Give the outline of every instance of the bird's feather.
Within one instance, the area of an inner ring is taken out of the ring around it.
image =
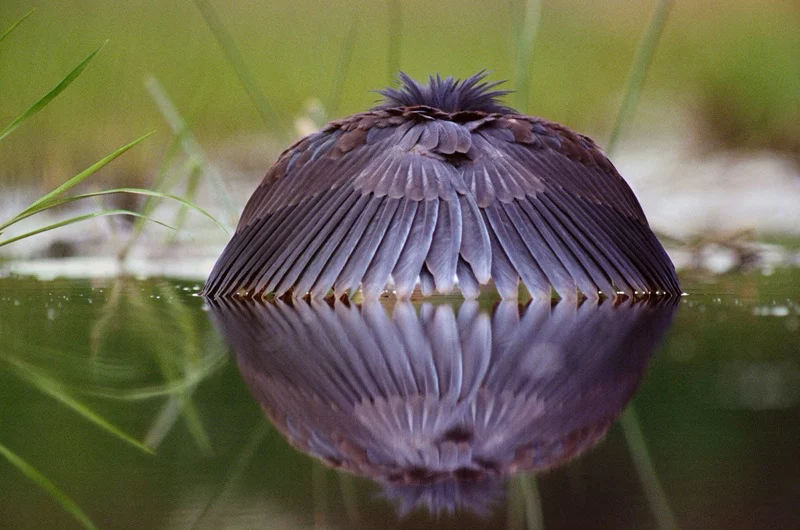
[[[591,140],[563,126],[521,114],[499,104],[495,98],[502,94],[483,81],[483,73],[463,81],[434,77],[424,86],[404,76],[403,87],[382,92],[387,101],[372,110],[330,123],[323,130],[298,141],[283,152],[248,201],[236,231],[210,274],[204,293],[213,296],[277,294],[325,296],[332,288],[337,297],[361,287],[367,297],[375,297],[393,280],[399,297],[409,296],[419,280],[424,292],[449,292],[457,279],[464,293],[471,296],[492,279],[503,297],[516,297],[520,278],[534,297],[549,297],[552,288],[562,297],[614,295],[616,291],[681,293],[673,266],[648,224],[636,197],[608,159]]]

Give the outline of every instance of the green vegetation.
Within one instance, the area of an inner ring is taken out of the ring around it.
[[[74,64],[99,42],[109,40],[102,57],[47,114],[0,146],[0,181],[26,181],[52,187],[56,181],[145,131],[161,127],[163,122],[142,84],[148,74],[158,78],[180,109],[193,109],[189,117],[199,142],[217,154],[231,138],[254,133],[266,135],[259,163],[265,166],[283,144],[269,139],[295,134],[272,122],[290,123],[311,97],[324,100],[336,82],[342,86],[338,116],[369,107],[377,97],[369,91],[390,82],[387,63],[420,77],[432,72],[464,76],[486,67],[494,71],[493,78],[514,80],[520,68],[522,19],[528,0],[494,3],[469,1],[321,4],[314,2],[200,2],[214,7],[254,85],[267,98],[275,115],[266,126],[218,42],[194,1],[122,5],[90,0],[81,11],[72,5],[50,0],[39,5],[38,13],[5,40],[0,55],[0,86],[12,88],[0,103],[0,121],[4,122],[30,103],[29,96],[64,76],[64,65]],[[694,0],[675,4],[641,96],[650,108],[679,105],[706,126],[710,144],[797,149],[800,106],[796,88],[800,83],[798,15],[793,2],[773,0],[756,4],[724,0],[711,4]],[[610,3],[542,3],[530,67],[530,84],[520,88],[520,107],[594,134],[602,144],[611,131],[626,74],[643,28],[656,3],[621,0]],[[145,186],[168,140],[165,133],[137,149],[105,176],[116,185]],[[27,1],[7,0],[0,9],[0,26],[8,26],[27,11]],[[352,67],[342,82],[337,81],[343,49],[351,48]],[[354,36],[348,36],[356,12],[359,20]]]
[[[132,188],[118,188],[64,197],[67,192],[74,188],[121,155],[141,142],[153,133],[149,133],[116,150],[36,200],[24,210],[0,224],[0,235],[7,229],[32,216],[65,204],[88,198],[117,194],[145,195],[150,197],[171,199],[200,212],[216,222],[212,216],[186,199],[156,191]],[[0,142],[23,124],[35,116],[77,79],[104,46],[100,46],[86,57],[51,90],[37,101],[0,131]],[[0,247],[51,230],[72,224],[100,217],[120,215],[128,215],[170,227],[139,212],[117,208],[115,209],[102,209],[98,211],[73,217],[4,239],[0,239]],[[0,37],[0,43],[32,14],[32,10],[14,23]]]

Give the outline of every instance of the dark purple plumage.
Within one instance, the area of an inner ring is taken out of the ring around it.
[[[401,300],[392,307],[373,300],[361,304],[308,301],[252,303],[240,300],[211,300],[209,304],[215,322],[232,347],[245,382],[278,431],[296,448],[319,458],[330,465],[383,482],[387,496],[397,501],[402,512],[431,498],[430,508],[437,512],[466,504],[481,511],[485,495],[470,495],[475,487],[490,494],[494,481],[524,471],[539,471],[559,466],[589,450],[600,441],[631,398],[653,351],[666,331],[678,306],[677,300],[635,301],[574,304],[544,300],[521,306],[515,301],[501,301],[490,314],[475,301],[464,301],[456,311],[447,300],[415,306]]]
[[[483,72],[462,81],[436,76],[423,86],[401,73],[402,88],[381,91],[386,100],[372,110],[329,123],[323,130],[297,141],[280,155],[246,205],[235,234],[211,272],[203,294],[211,297],[284,295],[321,297],[333,290],[337,297],[360,288],[366,297],[377,297],[387,285],[395,287],[398,297],[409,297],[419,280],[424,292],[448,292],[457,284],[465,295],[473,296],[492,279],[503,298],[516,298],[520,279],[535,298],[550,297],[552,288],[564,299],[643,293],[681,294],[674,267],[650,228],[633,192],[591,139],[556,123],[521,114],[495,101],[505,91],[492,91],[497,83],[485,83]]]
[[[401,85],[397,88],[389,88],[378,91],[386,100],[374,109],[383,109],[401,107],[425,106],[449,113],[455,113],[465,111],[474,111],[492,113],[516,113],[511,109],[498,103],[496,99],[512,92],[505,90],[491,91],[503,81],[490,83],[481,82],[488,75],[484,70],[466,79],[460,80],[449,77],[443,79],[438,75],[429,77],[428,84],[424,85],[416,81],[402,71],[397,78]]]

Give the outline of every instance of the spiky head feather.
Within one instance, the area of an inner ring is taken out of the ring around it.
[[[381,109],[399,107],[427,106],[449,113],[472,111],[492,113],[517,113],[514,110],[499,103],[496,99],[512,92],[507,90],[491,90],[504,81],[488,83],[482,81],[489,75],[483,70],[463,80],[448,77],[443,79],[438,75],[430,76],[427,85],[418,82],[402,71],[398,77],[400,86],[396,88],[388,88],[378,91],[384,98],[383,102],[375,108]]]

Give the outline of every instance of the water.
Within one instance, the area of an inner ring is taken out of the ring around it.
[[[35,468],[78,505],[99,528],[550,528],[800,528],[800,270],[778,269],[771,273],[683,280],[689,295],[675,304],[531,305],[519,307],[486,297],[473,305],[445,297],[428,304],[294,305],[207,304],[197,294],[197,283],[174,280],[41,281],[16,278],[0,279],[0,445]],[[81,524],[38,484],[0,455],[0,529],[80,528]]]

